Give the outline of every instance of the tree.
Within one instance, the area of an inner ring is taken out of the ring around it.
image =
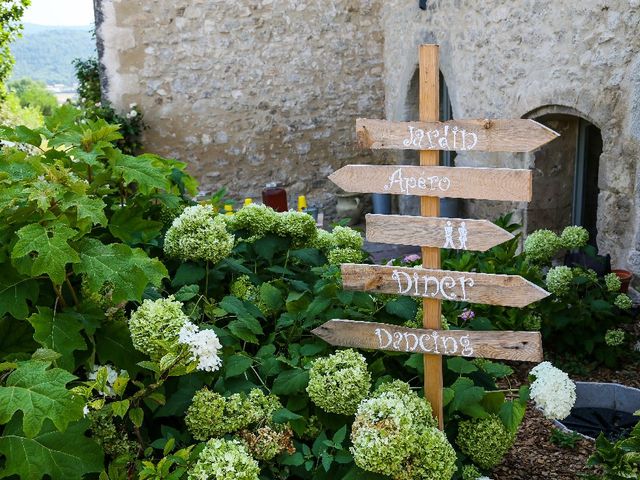
[[[3,98],[6,94],[4,86],[6,80],[10,74],[14,63],[14,59],[9,48],[10,44],[19,37],[23,27],[21,20],[25,10],[31,4],[31,0],[0,0],[0,94]]]
[[[9,84],[9,90],[17,95],[20,100],[21,107],[36,107],[40,109],[43,115],[47,116],[51,115],[57,106],[57,100],[55,96],[46,89],[46,85],[42,82],[36,81],[29,78],[24,78]]]

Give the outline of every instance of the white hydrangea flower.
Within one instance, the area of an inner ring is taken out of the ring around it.
[[[192,355],[191,360],[198,361],[197,369],[210,372],[218,370],[222,364],[222,361],[218,355],[218,352],[222,347],[216,334],[211,330],[200,330],[199,327],[187,320],[179,332],[178,342],[189,346]]]
[[[547,418],[561,420],[567,417],[570,413],[576,401],[575,384],[566,373],[555,367],[549,362],[542,362],[531,370],[530,374],[536,377],[534,382],[531,385],[531,397]]]

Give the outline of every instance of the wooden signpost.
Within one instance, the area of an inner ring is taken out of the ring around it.
[[[455,198],[518,201],[530,201],[532,197],[532,171],[522,169],[450,167],[430,166],[426,167],[406,166],[347,165],[330,175],[329,179],[345,191],[361,193],[380,193]]]
[[[413,353],[515,360],[520,361],[541,362],[543,358],[540,332],[514,332],[510,331],[490,332],[459,330],[435,330],[415,329],[399,326],[378,323],[335,319],[311,331],[331,345]]]
[[[420,269],[404,267],[350,264],[341,264],[343,287],[348,290],[366,291],[436,299],[516,307],[523,307],[547,297],[549,293],[520,276],[514,275],[503,275],[462,272],[434,269]]]
[[[441,329],[441,300],[522,307],[546,297],[550,293],[519,276],[500,275],[440,270],[440,248],[483,251],[512,238],[511,234],[484,220],[438,218],[440,197],[514,201],[530,201],[532,196],[532,171],[523,169],[438,167],[440,150],[504,152],[523,152],[532,150],[558,137],[557,133],[532,120],[462,120],[439,122],[439,54],[437,45],[422,45],[419,52],[419,122],[392,122],[381,120],[358,119],[356,126],[358,141],[363,148],[420,150],[420,166],[398,166],[348,165],[333,173],[329,178],[340,187],[349,192],[417,195],[421,197],[421,217],[389,215],[367,215],[367,237],[370,241],[422,246],[422,268],[348,264],[341,265],[344,289],[390,293],[423,298],[423,330],[376,323],[335,319],[317,328],[312,332],[333,345],[424,354],[424,391],[442,430],[443,426],[443,384],[442,355],[450,355],[540,362],[543,358],[540,333],[536,332],[485,332]]]
[[[368,241],[378,243],[420,246],[477,251],[484,251],[514,238],[513,235],[487,220],[478,220],[451,218],[429,217],[419,217],[403,215],[389,215],[367,214],[366,219],[367,227],[366,236]]]
[[[429,150],[458,151],[516,152],[529,152],[560,136],[556,132],[533,120],[523,119],[497,120],[454,120],[446,122],[391,122],[383,120],[359,119],[356,122],[356,129],[359,146],[363,148],[380,149]]]

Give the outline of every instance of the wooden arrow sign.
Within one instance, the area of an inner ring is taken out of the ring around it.
[[[442,330],[416,329],[378,323],[346,320],[330,320],[311,332],[333,346],[338,346],[415,353],[499,359],[535,362],[541,362],[543,358],[541,335],[537,332]]]
[[[455,120],[444,122],[394,122],[382,120],[357,119],[356,128],[358,143],[361,148],[384,149],[434,150],[457,151],[520,152],[532,151],[558,137],[559,134],[539,123],[529,119],[486,120]]]
[[[517,307],[523,307],[547,297],[550,293],[518,275],[503,275],[416,268],[355,264],[341,264],[343,287],[347,290],[370,291],[445,300]]]
[[[366,219],[367,226],[366,233],[367,240],[371,242],[465,250],[484,251],[514,238],[512,234],[486,220],[476,220],[452,218],[406,216],[407,215],[389,215],[367,214]]]
[[[346,165],[329,176],[330,180],[347,192],[370,193],[382,193],[472,199],[515,201],[532,201],[532,171],[524,169],[450,167],[428,166],[385,166],[363,165]]]

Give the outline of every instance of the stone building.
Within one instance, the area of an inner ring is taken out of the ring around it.
[[[637,159],[640,149],[640,0],[518,0],[512,1],[428,0],[423,11],[416,0],[258,0],[250,1],[196,0],[95,0],[104,83],[109,100],[122,109],[135,102],[141,106],[150,127],[144,140],[147,150],[184,160],[209,192],[225,185],[234,197],[258,196],[263,185],[270,180],[283,182],[292,196],[303,194],[330,209],[336,191],[325,176],[346,163],[416,162],[417,154],[373,153],[356,150],[354,124],[357,117],[417,120],[417,47],[422,43],[440,44],[442,118],[533,118],[560,132],[561,138],[530,154],[486,154],[462,152],[444,159],[458,166],[534,168],[534,199],[529,205],[467,200],[454,205],[460,215],[489,218],[516,208],[528,232],[541,227],[557,230],[568,224],[583,224],[595,236],[600,252],[611,254],[613,265],[640,273],[640,234]],[[402,198],[395,207],[405,214],[416,211],[415,202]]]

